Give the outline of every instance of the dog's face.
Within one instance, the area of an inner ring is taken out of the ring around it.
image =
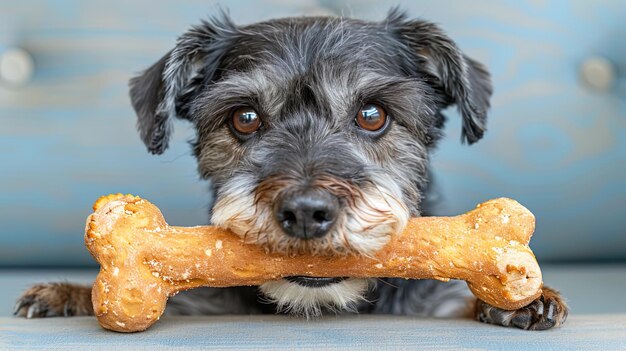
[[[174,49],[140,76],[131,81],[131,97],[138,116],[141,136],[151,152],[162,153],[167,147],[173,117],[187,119],[196,125],[197,136],[193,146],[201,176],[212,181],[216,194],[212,215],[213,224],[231,229],[246,241],[264,246],[268,251],[290,254],[308,253],[326,255],[372,254],[386,244],[392,234],[402,231],[408,218],[420,215],[420,204],[427,185],[429,152],[439,138],[445,119],[439,111],[451,104],[456,104],[463,119],[463,138],[471,143],[482,137],[491,91],[488,74],[479,64],[462,55],[454,43],[431,23],[408,20],[399,12],[391,12],[385,21],[377,22],[332,18],[297,18],[277,20],[237,28],[226,18],[196,26],[182,36]],[[290,278],[262,285],[261,290],[282,308],[309,315],[319,313],[320,307],[347,308],[361,297],[367,287],[367,281],[355,279]]]

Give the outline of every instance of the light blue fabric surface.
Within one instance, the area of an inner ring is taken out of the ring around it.
[[[403,349],[410,350],[539,350],[543,351],[584,350],[624,350],[626,346],[626,315],[617,315],[599,315],[573,316],[563,328],[541,332],[531,332],[488,325],[469,320],[448,320],[418,319],[407,317],[367,316],[328,318],[322,320],[308,321],[281,316],[165,317],[156,325],[144,332],[131,334],[123,334],[102,330],[94,318],[81,318],[34,320],[0,318],[0,349],[59,350],[196,350],[211,348],[240,350],[245,349],[314,349],[321,350],[336,349],[381,350]]]
[[[20,46],[32,53],[36,67],[34,80],[21,88],[0,87],[0,265],[92,265],[82,241],[84,222],[96,197],[113,192],[129,192],[144,196],[160,206],[171,224],[184,225],[206,224],[209,200],[206,184],[199,181],[186,141],[194,136],[185,123],[177,123],[172,148],[160,157],[147,155],[135,131],[135,118],[127,94],[127,81],[133,74],[149,66],[173,46],[176,36],[201,19],[217,12],[217,3],[229,8],[236,22],[248,23],[267,18],[294,15],[343,15],[380,21],[390,6],[400,4],[412,16],[439,22],[467,54],[487,64],[493,75],[495,90],[487,137],[472,148],[459,144],[460,120],[452,110],[445,140],[432,160],[443,200],[439,214],[463,213],[488,198],[507,196],[517,199],[537,215],[537,232],[531,244],[540,259],[626,259],[626,217],[623,212],[626,201],[626,50],[626,2],[621,0],[595,1],[421,1],[327,0],[151,1],[80,1],[58,0],[16,1],[0,0],[0,47]],[[580,63],[592,55],[601,55],[614,63],[617,74],[616,88],[604,93],[588,90],[579,80]]]

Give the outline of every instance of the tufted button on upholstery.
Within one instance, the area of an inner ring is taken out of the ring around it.
[[[600,56],[593,56],[588,58],[582,63],[580,72],[582,80],[588,88],[602,92],[609,91],[614,86],[616,73],[614,65],[612,62],[605,58]]]
[[[28,83],[31,79],[34,73],[34,61],[31,55],[26,51],[20,48],[8,48],[4,50],[0,50],[0,81],[3,85],[12,86],[19,86]]]

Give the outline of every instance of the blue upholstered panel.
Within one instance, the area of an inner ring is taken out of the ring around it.
[[[199,182],[185,141],[194,135],[184,123],[178,123],[172,148],[161,158],[147,155],[134,130],[134,116],[127,97],[126,81],[132,74],[148,66],[173,46],[176,36],[200,18],[216,12],[215,2],[186,0],[182,1],[4,1],[0,1],[0,46],[19,45],[33,54],[37,70],[33,82],[17,90],[0,86],[0,265],[59,264],[83,264],[92,262],[82,245],[83,224],[92,203],[99,195],[117,191],[139,194],[158,204],[172,223],[180,225],[205,224],[209,197],[204,183]],[[621,1],[400,1],[410,14],[439,22],[468,54],[486,63],[493,73],[495,92],[488,135],[474,147],[459,144],[460,124],[454,110],[450,114],[447,136],[433,160],[442,197],[441,214],[460,213],[489,198],[501,196],[515,197],[538,215],[538,229],[532,245],[541,259],[587,259],[626,258],[626,161],[626,89],[622,79],[610,93],[594,93],[579,83],[578,66],[589,55],[604,55],[615,63],[619,75],[626,71],[626,4]],[[387,9],[399,1],[225,1],[238,23],[285,15],[343,14],[370,19],[381,19]]]

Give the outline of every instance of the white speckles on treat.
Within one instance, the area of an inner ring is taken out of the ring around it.
[[[382,263],[377,263],[375,266],[376,268],[381,269],[384,267]]]
[[[215,247],[218,251],[219,250],[223,247],[223,243],[222,240],[217,240],[215,243]]]
[[[205,253],[208,257],[211,257],[212,255],[212,251],[211,249],[207,249],[206,248]]]
[[[118,276],[119,275],[119,271],[120,271],[118,267],[113,267],[112,275],[114,276]]]
[[[188,281],[190,276],[190,272],[187,268],[183,273],[182,275],[182,279],[186,280],[187,281]]]
[[[161,237],[165,237],[168,235],[165,233],[163,233],[164,229],[160,227],[156,227],[152,229],[143,229],[145,232],[150,233],[155,233],[159,235]]]
[[[196,263],[195,266],[196,269],[199,269],[200,268],[200,264],[198,263]]]
[[[498,236],[495,236],[495,239],[498,240],[502,240],[502,237]]]
[[[479,223],[477,222],[475,222],[474,227],[474,229],[479,229]]]
[[[98,222],[102,223],[102,229],[105,233],[109,233],[118,219],[124,212],[125,201],[118,200],[116,201],[111,201],[106,204],[91,216]]]
[[[154,269],[160,270],[162,268],[162,264],[154,259],[151,260],[143,263],[149,264],[153,270]]]
[[[506,214],[503,214],[501,217],[502,224],[507,224],[510,220],[510,215]]]
[[[153,276],[158,278],[159,276],[160,278],[160,274],[158,272],[154,271],[152,273]]]
[[[126,324],[122,322],[118,321],[114,322],[119,326],[123,328],[124,326],[125,328]]]
[[[499,247],[493,247],[492,250],[496,252],[498,254],[503,254],[504,251],[503,248]]]

